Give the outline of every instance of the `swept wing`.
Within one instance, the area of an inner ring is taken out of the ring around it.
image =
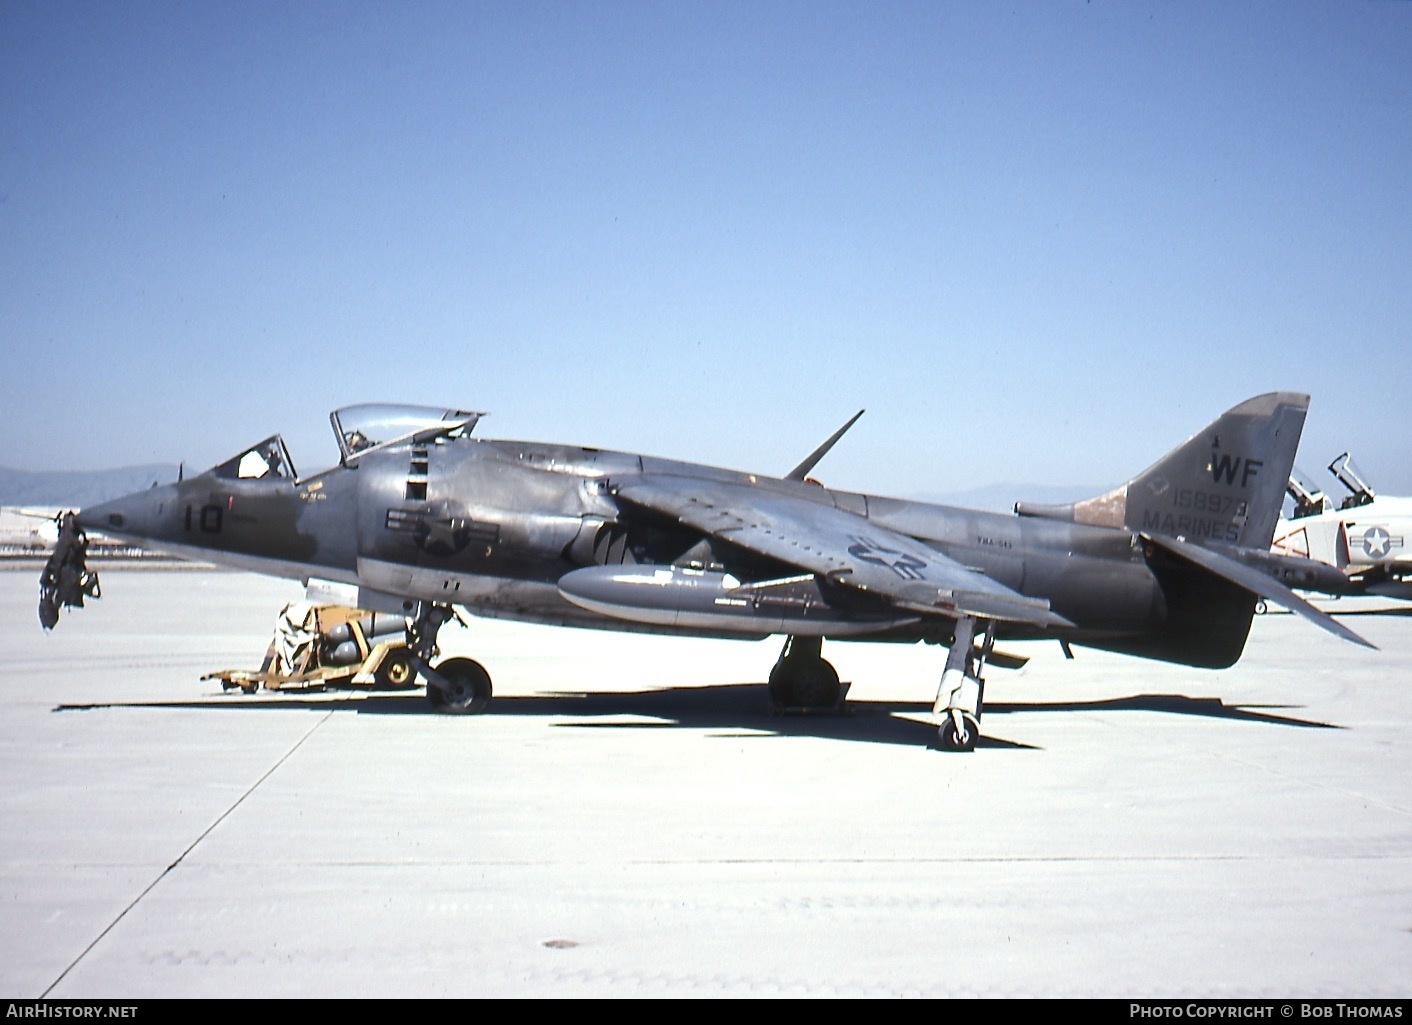
[[[839,508],[760,486],[647,473],[617,482],[612,490],[618,499],[671,517],[704,534],[857,589],[887,597],[897,608],[950,617],[966,615],[1031,624],[1048,628],[1074,625],[1049,609],[1049,601],[1025,596],[954,560],[919,541]]]

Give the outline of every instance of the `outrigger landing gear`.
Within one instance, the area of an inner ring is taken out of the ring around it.
[[[940,745],[945,750],[968,752],[973,750],[979,735],[979,723],[983,702],[984,681],[981,674],[985,661],[993,651],[995,626],[993,621],[985,621],[981,645],[978,651],[973,645],[978,619],[968,616],[958,620],[933,709],[933,714],[942,718],[938,730]]]
[[[478,714],[486,710],[492,696],[492,686],[489,674],[480,663],[468,658],[446,659],[433,669],[431,662],[440,652],[435,642],[440,629],[449,619],[458,618],[451,605],[425,602],[419,605],[416,616],[409,621],[407,631],[409,660],[412,666],[427,682],[427,697],[434,710],[444,714]]]
[[[837,673],[833,666],[821,656],[822,638],[789,635],[778,659],[769,676],[768,688],[771,707],[780,710],[836,710],[842,702],[843,692]]]

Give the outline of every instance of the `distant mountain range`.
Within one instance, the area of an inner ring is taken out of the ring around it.
[[[155,482],[168,483],[176,480],[178,469],[175,465],[154,464],[104,471],[80,472],[40,472],[16,470],[0,467],[0,506],[58,506],[79,508],[106,501],[149,487]]]

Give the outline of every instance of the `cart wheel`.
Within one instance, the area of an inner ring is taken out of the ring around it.
[[[407,688],[413,684],[415,673],[408,655],[399,651],[387,655],[380,664],[375,675],[377,686],[384,688],[395,689]]]

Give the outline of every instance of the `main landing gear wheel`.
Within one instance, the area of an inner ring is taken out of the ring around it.
[[[769,679],[769,692],[771,700],[776,706],[817,709],[835,708],[839,701],[841,686],[837,672],[829,662],[821,658],[796,657],[784,660],[771,671]]]
[[[479,714],[484,712],[491,700],[492,687],[489,675],[481,664],[471,659],[454,657],[435,666],[435,671],[447,680],[455,689],[448,690],[429,683],[427,689],[427,696],[435,711],[445,714]]]
[[[768,691],[771,705],[778,709],[828,710],[837,708],[841,704],[842,690],[837,672],[829,662],[821,657],[822,638],[789,636],[775,665],[769,674]]]
[[[979,734],[979,726],[977,720],[968,713],[955,710],[948,715],[938,731],[940,745],[947,750],[959,752],[970,752],[974,750]]]

